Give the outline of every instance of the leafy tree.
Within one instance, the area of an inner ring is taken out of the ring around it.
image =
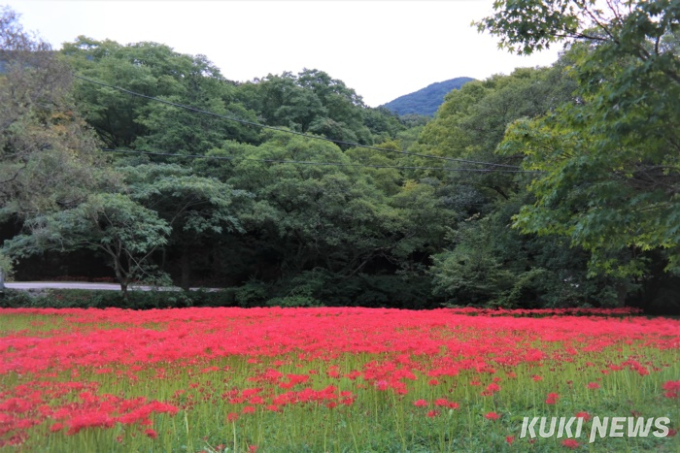
[[[543,171],[542,175],[530,186],[537,203],[523,207],[515,223],[524,231],[567,236],[571,242],[592,252],[591,269],[595,272],[644,277],[646,264],[659,255],[651,252],[658,249],[667,262],[666,270],[677,272],[680,268],[680,212],[677,201],[680,179],[678,161],[680,137],[677,126],[680,120],[680,61],[677,44],[680,21],[680,5],[675,1],[658,0],[646,2],[608,2],[606,6],[588,2],[561,0],[549,4],[525,0],[517,2],[498,2],[496,14],[481,21],[479,27],[501,37],[502,44],[512,51],[530,53],[562,40],[570,44],[569,56],[575,61],[572,70],[578,82],[577,101],[539,119],[519,121],[511,127],[500,150],[503,155],[525,153],[525,168]]]
[[[46,212],[75,205],[97,184],[96,171],[99,160],[93,135],[73,111],[74,107],[70,99],[71,81],[70,71],[46,43],[23,30],[15,13],[7,7],[0,10],[0,106],[0,214],[7,215],[13,213],[24,215]]]
[[[5,243],[6,250],[14,256],[23,257],[33,254],[39,254],[49,250],[68,251],[86,248],[103,253],[107,257],[125,296],[130,284],[138,279],[151,277],[152,268],[150,259],[154,251],[167,243],[167,237],[171,231],[170,226],[153,211],[142,206],[123,194],[98,194],[89,196],[87,201],[74,208],[43,216],[33,217],[24,224],[28,234],[16,236]]]
[[[415,261],[427,260],[427,250],[438,242],[436,230],[440,228],[442,212],[428,212],[430,187],[407,187],[396,169],[365,169],[354,165],[369,161],[391,163],[389,156],[363,149],[351,149],[345,152],[333,144],[277,132],[268,132],[266,141],[258,146],[226,143],[221,150],[214,150],[211,155],[234,160],[196,162],[196,171],[219,178],[232,186],[253,193],[254,199],[239,206],[236,215],[246,231],[245,235],[234,238],[229,247],[234,253],[227,266],[232,273],[239,268],[241,283],[252,276],[267,284],[271,295],[282,297],[311,297],[326,302],[342,300],[351,301],[370,285],[376,284],[373,302],[387,303],[393,293],[389,284],[376,282],[373,278],[378,275],[394,279],[414,279]],[[305,165],[286,163],[282,161],[339,163],[339,165]],[[418,270],[420,278],[425,270]]]
[[[364,123],[363,111],[365,107],[361,98],[341,81],[331,77],[323,71],[306,69],[296,75],[286,72],[280,75],[269,75],[262,79],[256,79],[239,87],[240,97],[245,106],[258,112],[262,119],[267,125],[286,127],[298,132],[319,134],[337,140],[350,142],[371,143],[371,133]]]
[[[232,231],[243,231],[238,220],[234,215],[233,202],[235,198],[248,196],[246,192],[232,189],[232,187],[214,178],[203,177],[193,174],[192,168],[163,164],[148,164],[120,168],[130,197],[144,206],[152,210],[172,228],[167,247],[179,254],[180,274],[180,287],[189,289],[193,256],[209,252],[215,245],[220,243],[220,237]]]
[[[237,86],[222,76],[219,70],[203,55],[192,56],[178,53],[166,45],[144,42],[124,46],[112,41],[97,41],[81,36],[73,43],[65,44],[62,53],[79,75],[146,95],[231,117],[252,121],[256,117],[235,100]],[[75,95],[80,109],[107,147],[155,150],[184,154],[203,154],[226,139],[253,141],[257,140],[257,132],[236,122],[209,116],[134,96],[112,88],[78,80]]]
[[[23,30],[14,11],[5,7],[0,9],[0,116],[0,223],[10,219],[17,220],[73,207],[84,200],[91,191],[100,186],[104,171],[100,171],[101,160],[96,150],[96,138],[74,111],[74,106],[70,97],[72,80],[69,69],[43,40]],[[12,268],[9,257],[0,253],[0,288],[3,279]]]
[[[431,269],[436,292],[459,304],[486,304],[531,307],[594,304],[609,305],[622,303],[625,291],[633,288],[624,281],[611,278],[587,278],[587,264],[590,254],[580,247],[571,248],[560,238],[523,234],[510,228],[511,218],[524,205],[531,205],[534,200],[525,188],[536,175],[497,172],[492,170],[514,170],[511,166],[521,164],[525,156],[520,148],[501,156],[495,153],[504,136],[507,126],[519,119],[540,117],[565,105],[578,103],[574,93],[576,82],[565,70],[573,61],[567,54],[551,68],[535,69],[518,69],[509,76],[494,76],[484,81],[472,82],[449,94],[434,120],[427,124],[413,150],[473,161],[495,163],[509,167],[496,167],[459,163],[458,167],[491,170],[486,173],[466,172],[413,172],[415,177],[439,182],[435,194],[441,205],[457,213],[458,224],[451,224],[446,249],[435,252]],[[420,158],[414,158],[420,164],[426,163]]]

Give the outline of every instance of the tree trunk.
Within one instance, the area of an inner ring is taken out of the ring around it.
[[[4,279],[4,271],[1,267],[0,270],[0,292],[4,291],[5,290]]]
[[[114,256],[113,263],[114,272],[117,280],[120,285],[124,300],[127,300],[127,292],[129,281],[129,274],[125,275],[122,269],[122,265],[119,259]]]

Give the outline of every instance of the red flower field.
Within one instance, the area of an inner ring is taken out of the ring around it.
[[[635,318],[630,311],[499,311],[442,309],[430,311],[346,308],[280,309],[205,308],[138,311],[114,309],[0,309],[0,446],[12,451],[324,451],[504,451],[588,449],[591,417],[669,417],[669,433],[663,437],[600,437],[591,445],[609,452],[625,447],[632,451],[676,451],[679,445],[675,433],[680,425],[680,320]],[[585,420],[582,438],[520,438],[523,417],[573,417],[577,414]]]

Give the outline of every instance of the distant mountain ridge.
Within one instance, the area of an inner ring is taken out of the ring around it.
[[[432,116],[443,102],[445,95],[454,89],[460,89],[465,83],[476,80],[469,77],[460,77],[452,79],[434,83],[420,90],[397,98],[381,106],[399,115],[412,114],[416,114]]]

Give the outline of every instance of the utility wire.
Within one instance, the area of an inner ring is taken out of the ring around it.
[[[369,164],[331,162],[300,161],[292,160],[270,159],[258,159],[234,156],[211,156],[191,154],[181,154],[162,152],[152,152],[137,150],[129,150],[102,148],[101,151],[117,153],[126,153],[194,159],[206,159],[236,161],[248,161],[273,163],[328,166],[382,168],[395,169],[430,170],[437,170],[463,172],[492,173],[540,173],[536,171],[494,169],[451,168],[443,167],[403,166],[397,166]]]
[[[405,151],[401,151],[367,145],[328,138],[295,131],[288,130],[251,121],[245,120],[230,116],[224,115],[190,106],[169,101],[135,92],[121,87],[109,84],[74,74],[75,78],[94,84],[114,89],[128,94],[190,111],[220,118],[246,125],[272,130],[318,140],[326,141],[341,145],[367,149],[383,152],[395,153],[433,159],[504,168],[508,168],[519,169],[519,166],[478,161],[425,154]]]

